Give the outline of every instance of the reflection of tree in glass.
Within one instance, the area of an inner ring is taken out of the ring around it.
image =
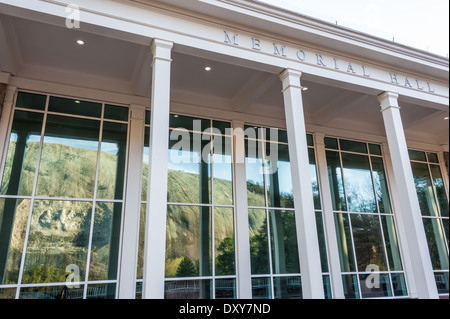
[[[219,245],[217,249],[219,253],[216,259],[216,275],[231,275],[235,273],[234,269],[235,267],[235,258],[234,243],[232,237],[226,237]]]
[[[184,257],[180,263],[177,269],[176,273],[176,277],[190,277],[197,276],[198,272],[197,268],[190,258],[186,257]]]
[[[371,264],[377,265],[381,271],[386,270],[386,265],[381,235],[380,224],[378,217],[369,215],[353,215],[351,220],[358,267],[359,271],[365,271],[366,267]]]

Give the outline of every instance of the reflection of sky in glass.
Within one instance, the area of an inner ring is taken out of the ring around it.
[[[45,136],[44,139],[44,143],[49,144],[59,144],[68,146],[73,147],[94,150],[98,150],[98,141],[83,140],[77,139],[65,138]],[[101,151],[117,155],[118,151],[117,143],[102,142],[101,147]],[[40,137],[38,136],[30,136],[29,141],[33,137],[33,141],[39,142]]]
[[[99,149],[98,148],[98,141],[92,141],[76,139],[65,138],[55,137],[45,136],[44,139],[44,143],[51,144],[51,143],[55,144],[59,144],[73,147],[80,148],[95,150]]]
[[[373,211],[376,205],[374,193],[370,171],[362,169],[352,169],[344,168],[345,184],[347,196],[349,203],[349,210],[354,211],[360,211],[364,212],[369,211]]]
[[[177,171],[194,174],[199,174],[201,161],[200,153],[195,152],[180,150],[172,150],[172,148],[169,152],[169,158],[168,169],[171,170]]]
[[[229,181],[232,181],[231,159],[231,155],[215,154],[213,156],[213,174],[216,179],[221,179]]]
[[[279,180],[281,183],[279,184],[280,192],[281,193],[293,193],[293,191],[291,175],[290,163],[285,161],[278,161],[278,168]],[[285,183],[282,182],[285,181]]]

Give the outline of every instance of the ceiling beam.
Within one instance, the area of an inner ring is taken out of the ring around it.
[[[137,74],[134,86],[134,94],[138,96],[149,96],[151,91],[152,71],[152,56],[151,47],[147,47],[145,53],[141,63],[138,64]]]
[[[243,112],[256,101],[272,87],[275,83],[279,81],[278,77],[275,75],[267,73],[262,74],[258,72],[253,75],[242,88],[234,97],[231,102],[232,106],[232,110],[236,112]]]
[[[314,123],[318,125],[324,125],[332,120],[349,111],[355,107],[362,104],[363,100],[367,98],[367,95],[363,95],[348,91],[343,93],[336,98],[332,100],[327,104],[314,113],[312,117]]]
[[[430,109],[424,109],[424,111],[422,112],[417,112],[414,117],[412,117],[409,119],[404,120],[404,121],[403,125],[405,130],[411,128],[424,122],[428,120],[436,117],[442,115],[442,116],[447,113],[446,111],[434,110],[430,113]]]

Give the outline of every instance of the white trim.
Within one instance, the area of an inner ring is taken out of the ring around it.
[[[139,237],[140,205],[141,195],[142,165],[145,124],[145,111],[141,106],[130,106],[130,125],[128,163],[126,179],[126,191],[124,207],[123,233],[121,245],[122,247],[122,253],[120,257],[120,272],[118,276],[118,299],[134,299],[136,293],[137,261]]]
[[[316,164],[320,188],[320,194],[322,201],[322,205],[325,233],[325,237],[327,248],[330,278],[333,298],[340,299],[345,299],[343,283],[341,273],[339,250],[338,248],[334,212],[331,197],[331,193],[329,181],[324,140],[325,135],[321,133],[317,133],[313,135],[314,137],[314,142],[317,160]]]

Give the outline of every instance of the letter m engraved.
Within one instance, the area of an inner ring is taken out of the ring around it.
[[[238,40],[238,34],[233,34],[233,36],[229,36],[231,35],[226,31],[224,31],[225,35],[225,41],[223,42],[232,44],[237,45],[239,45]]]
[[[276,55],[280,55],[286,57],[285,49],[287,47],[283,45],[280,46],[282,47],[277,47],[279,46],[275,43],[273,43],[274,47],[274,54]]]

